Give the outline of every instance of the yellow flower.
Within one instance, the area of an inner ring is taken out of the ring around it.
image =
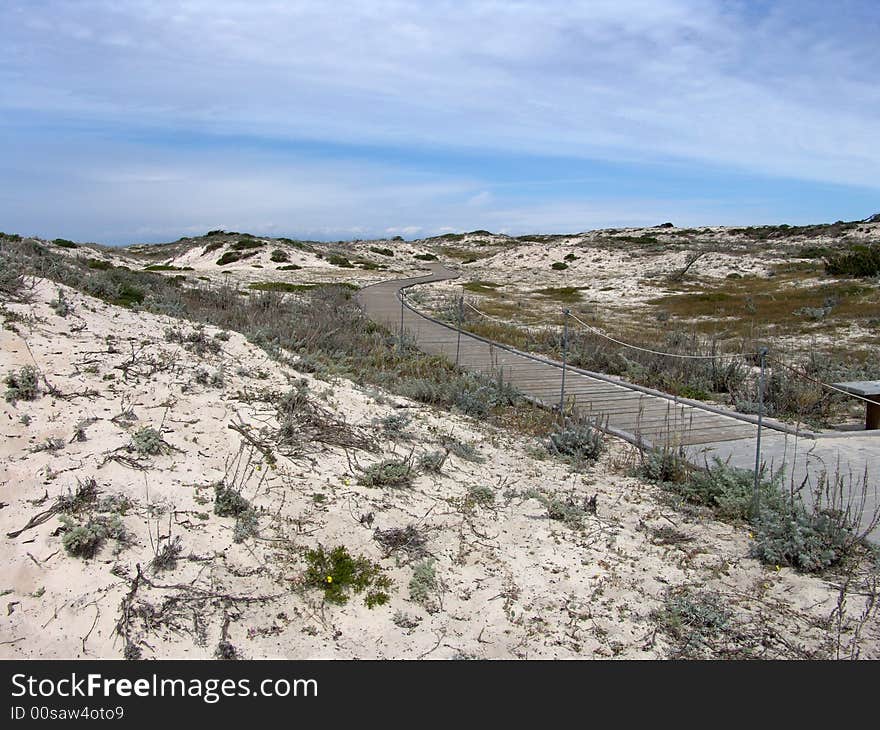
[[[333,577],[328,575],[326,578],[327,583],[332,583],[333,581]]]

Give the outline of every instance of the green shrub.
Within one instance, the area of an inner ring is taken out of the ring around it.
[[[601,431],[589,424],[579,424],[551,433],[544,446],[550,454],[559,458],[574,467],[580,468],[598,459],[604,448],[604,436]]]
[[[550,268],[554,270],[564,270],[568,268],[568,264],[564,262],[555,262],[551,264]]]
[[[370,608],[387,603],[389,597],[387,592],[393,584],[391,579],[383,574],[381,567],[362,555],[352,556],[345,546],[337,546],[328,553],[320,544],[316,549],[306,551],[305,559],[307,564],[305,576],[305,584],[310,587],[322,590],[327,602],[342,605],[349,601],[349,592],[360,593],[366,591],[365,604]]]
[[[726,604],[726,600],[719,594],[709,591],[698,592],[688,588],[667,590],[662,609],[653,613],[659,628],[676,640],[679,653],[691,654],[709,644],[730,628],[733,616]]]
[[[438,257],[434,254],[430,253],[425,253],[423,254],[414,254],[413,258],[420,260],[427,261],[437,261]]]
[[[274,262],[285,262],[289,261],[289,254],[285,250],[281,249],[274,249],[270,255],[270,260]]]
[[[639,455],[639,463],[632,469],[632,475],[650,482],[660,484],[680,482],[686,479],[690,471],[686,458],[681,450],[669,448],[659,448],[648,451],[642,451]]]
[[[119,283],[114,293],[110,295],[107,301],[117,306],[130,307],[142,304],[146,295],[144,291],[129,283]]]
[[[234,251],[225,251],[216,262],[217,266],[221,266],[240,261],[245,257],[240,252]]]
[[[332,254],[327,257],[327,262],[338,267],[349,268],[355,268],[354,264],[352,264],[348,258],[344,256],[336,254]]]
[[[205,246],[203,250],[203,254],[208,254],[213,252],[223,247],[225,243],[222,241],[212,241]]]
[[[289,264],[277,267],[276,268],[277,270],[282,271],[287,271],[298,270],[302,269],[302,266],[295,264]]]
[[[387,459],[367,467],[361,472],[357,480],[359,484],[369,487],[377,487],[402,488],[411,486],[414,472],[410,460]]]
[[[573,261],[578,259],[578,257],[573,253],[568,253],[563,257],[565,261],[569,261],[567,262]]]
[[[60,518],[64,527],[64,532],[62,538],[62,544],[66,552],[72,556],[86,558],[93,557],[107,538],[122,539],[125,534],[124,526],[118,515],[102,516],[91,518],[84,523],[77,523],[70,517],[63,514]]]
[[[449,452],[442,450],[437,450],[422,454],[417,463],[420,470],[429,473],[440,474]]]
[[[112,263],[101,259],[93,258],[89,258],[85,260],[86,265],[89,269],[105,271],[114,268]]]
[[[482,485],[473,485],[468,487],[465,502],[465,506],[478,506],[487,507],[493,505],[495,501],[495,493],[490,487]]]
[[[154,265],[149,265],[143,268],[146,271],[194,271],[193,267],[178,267],[173,265],[165,264],[152,264]]]
[[[408,585],[410,598],[414,602],[420,604],[430,611],[436,609],[435,598],[438,591],[438,583],[436,574],[435,563],[434,559],[426,559],[414,565],[413,574]]]
[[[375,247],[370,247],[370,251],[377,254],[388,257],[394,257],[394,251],[388,248]]]
[[[39,372],[35,366],[28,365],[22,367],[18,372],[10,371],[6,376],[4,380],[7,389],[5,393],[5,400],[15,405],[20,400],[33,401],[39,396],[39,389],[38,382]]]
[[[229,247],[230,250],[235,251],[241,251],[261,248],[267,245],[263,241],[251,239],[241,239]]]
[[[157,455],[168,452],[170,448],[168,444],[157,430],[151,427],[145,427],[140,429],[132,435],[131,443],[131,447],[141,455]]]
[[[686,480],[675,482],[666,482],[666,488],[693,503],[707,506],[713,509],[720,518],[727,520],[746,520],[752,517],[754,494],[754,473],[750,470],[734,468],[715,457],[713,466],[706,470],[692,470]],[[781,471],[769,479],[759,478],[759,496],[762,504],[768,507],[779,503],[781,491]]]
[[[249,284],[248,288],[254,290],[262,291],[293,292],[300,292],[305,290],[309,285],[296,284],[285,282],[256,282]]]
[[[854,245],[848,252],[830,256],[825,259],[825,266],[827,273],[836,276],[871,277],[880,276],[880,245],[865,246],[861,245]]]
[[[761,508],[758,519],[754,523],[754,540],[750,554],[766,564],[790,566],[801,572],[816,572],[832,566],[846,556],[857,539],[852,527],[840,514],[830,510],[808,510],[797,499],[793,503],[782,499],[779,504]]]
[[[215,494],[214,511],[215,514],[222,517],[237,517],[248,511],[252,510],[250,502],[240,494],[239,490],[226,486],[222,482],[214,485]]]
[[[65,239],[59,238],[53,240],[53,244],[59,247],[64,248],[71,249],[75,249],[79,247],[79,245],[72,241]]]
[[[407,412],[395,412],[374,420],[373,425],[379,427],[383,433],[392,438],[400,439],[404,437],[409,426],[413,418]]]

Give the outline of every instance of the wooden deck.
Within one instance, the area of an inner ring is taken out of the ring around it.
[[[465,370],[486,375],[512,385],[524,394],[545,405],[559,408],[562,392],[562,363],[528,355],[466,333],[459,334],[454,328],[427,317],[402,304],[398,292],[413,285],[457,277],[457,273],[439,265],[432,265],[433,272],[425,276],[379,283],[361,290],[356,297],[368,316],[397,333],[403,327],[406,337],[411,338],[422,351],[444,356],[455,362],[457,350],[459,364]],[[689,404],[682,403],[672,396],[650,393],[626,383],[616,382],[569,367],[566,371],[564,410],[595,419],[609,431],[649,446],[686,446],[754,438],[758,429],[754,424]]]
[[[606,376],[568,367],[565,375],[565,410],[596,419],[600,428],[643,447],[681,447],[690,462],[701,466],[716,458],[740,469],[754,470],[757,429],[754,417],[723,411],[700,403],[683,402],[671,396]],[[384,282],[361,289],[356,296],[367,316],[397,333],[402,329],[425,352],[444,356],[455,362],[457,349],[461,369],[503,379],[531,399],[551,407],[559,408],[563,365],[547,358],[526,354],[450,327],[401,304],[400,291],[414,285],[458,277],[458,273],[435,263],[426,276]],[[765,418],[760,459],[772,472],[783,467],[786,481],[803,489],[808,501],[826,476],[842,475],[841,494],[871,541],[880,542],[880,527],[871,520],[875,511],[880,511],[880,436],[879,429],[858,434],[815,434]]]

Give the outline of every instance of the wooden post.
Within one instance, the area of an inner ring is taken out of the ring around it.
[[[560,403],[559,407],[562,424],[564,425],[564,410],[565,388],[567,361],[568,347],[568,318],[570,314],[570,310],[565,308],[564,313],[563,342],[562,375],[561,382]]]
[[[760,372],[758,402],[758,423],[756,445],[752,512],[753,510],[753,519],[758,517],[760,507],[759,478],[762,428],[763,423],[764,401],[765,378],[766,358],[769,350],[766,347],[759,348],[760,362]]]

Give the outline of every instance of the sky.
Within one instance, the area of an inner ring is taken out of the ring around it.
[[[862,219],[880,210],[880,3],[875,0],[540,0],[320,2],[289,0],[1,0],[0,19],[0,231],[112,244],[164,241],[217,229],[324,240],[402,236],[406,239],[477,228],[513,234],[567,232],[622,226],[800,224]]]

